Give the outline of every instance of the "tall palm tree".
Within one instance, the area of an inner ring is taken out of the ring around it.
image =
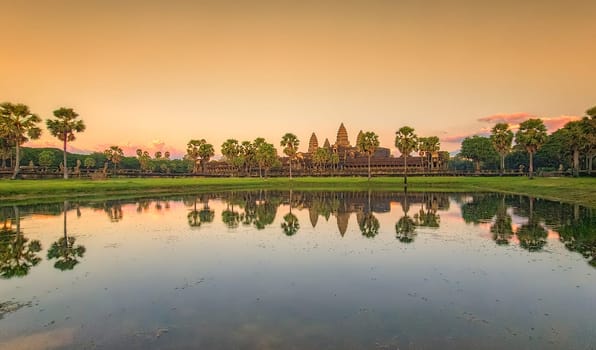
[[[300,142],[296,135],[291,133],[287,133],[281,138],[280,146],[284,147],[283,151],[289,158],[289,174],[290,180],[292,177],[292,162],[295,158],[297,153]]]
[[[402,154],[404,158],[404,186],[407,186],[407,158],[410,153],[418,149],[418,136],[414,133],[414,129],[408,126],[404,126],[396,132],[395,145]]]
[[[192,173],[195,174],[198,172],[198,160],[200,157],[199,152],[199,148],[202,143],[205,140],[201,140],[191,139],[187,144],[187,153],[185,156],[186,159],[192,162],[193,167],[192,169]]]
[[[47,119],[46,122],[47,127],[51,134],[51,135],[56,137],[63,142],[63,149],[64,179],[68,179],[67,152],[66,153],[67,142],[76,140],[75,132],[83,132],[86,127],[83,121],[76,119],[80,116],[71,108],[59,108],[53,112],[56,119]]]
[[[374,132],[367,131],[367,132],[362,133],[360,137],[358,138],[358,142],[357,146],[360,152],[366,153],[368,160],[368,180],[372,179],[371,178],[371,158],[374,153],[379,146],[379,142],[378,137]]]
[[[581,120],[567,123],[561,130],[564,136],[565,143],[565,147],[572,152],[573,157],[573,175],[577,177],[579,174],[579,159],[580,151],[585,152],[589,157],[590,148],[595,146],[590,144],[590,138],[594,139],[593,133],[595,133],[594,126],[594,121],[586,117]],[[592,129],[590,130],[590,124],[592,124]]]
[[[510,152],[514,135],[513,136],[513,131],[509,130],[509,125],[506,123],[497,123],[491,130],[491,134],[490,138],[494,148],[500,156],[500,175],[504,175],[503,174],[505,167],[505,156]]]
[[[529,176],[531,180],[533,177],[533,156],[547,140],[547,134],[545,125],[541,119],[528,119],[520,124],[520,126],[515,136],[515,140],[517,144],[523,146],[529,154]]]
[[[15,104],[7,102],[0,104],[0,134],[2,137],[12,141],[15,146],[15,157],[14,170],[12,179],[16,179],[20,170],[20,145],[26,142],[30,139],[38,139],[41,134],[41,129],[36,125],[42,121],[40,117],[30,111],[28,106],[21,104]]]
[[[202,169],[202,172],[205,173],[206,165],[209,161],[211,157],[213,157],[215,153],[213,145],[208,143],[203,139],[201,141],[201,145],[199,146],[198,155],[199,155]]]
[[[243,157],[241,156],[242,150],[240,145],[237,140],[233,139],[227,139],[221,146],[221,152],[225,159],[228,164],[235,170],[239,170],[239,167],[242,166],[243,161]]]
[[[421,155],[426,162],[427,166],[429,170],[433,168],[434,164],[432,161],[433,153],[440,151],[440,139],[436,136],[431,136],[429,137],[422,137],[418,139],[419,143],[419,148]]]

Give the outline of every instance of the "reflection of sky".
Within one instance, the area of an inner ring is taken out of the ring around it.
[[[209,347],[210,341],[226,339],[228,347],[284,346],[284,340],[308,347],[318,346],[317,339],[339,346],[336,336],[344,337],[357,347],[366,347],[379,339],[388,344],[398,335],[397,345],[407,341],[430,347],[444,343],[462,347],[482,345],[482,339],[498,338],[498,344],[519,348],[533,343],[556,349],[566,344],[577,345],[594,338],[588,329],[593,324],[596,307],[592,302],[596,287],[592,269],[579,254],[567,252],[551,230],[545,252],[530,253],[518,247],[516,242],[504,247],[497,246],[491,239],[490,224],[468,225],[463,222],[459,205],[452,200],[448,210],[440,212],[440,228],[418,228],[414,243],[403,244],[395,239],[395,224],[403,214],[400,203],[391,202],[389,212],[374,214],[380,223],[379,234],[372,240],[361,235],[354,212],[350,216],[345,237],[339,234],[336,218],[318,218],[316,229],[311,226],[308,209],[292,208],[292,213],[298,217],[300,228],[296,235],[286,238],[280,226],[290,206],[281,204],[277,209],[274,223],[261,230],[246,226],[230,229],[221,221],[221,214],[228,206],[220,200],[210,200],[209,207],[216,212],[214,221],[195,229],[188,227],[187,215],[191,208],[178,201],[163,202],[159,211],[153,202],[139,214],[136,204],[122,204],[122,220],[113,223],[102,209],[80,207],[80,218],[74,209],[68,211],[68,233],[88,250],[73,271],[60,272],[45,258],[49,245],[63,235],[63,217],[37,214],[25,217],[20,225],[27,238],[41,240],[43,261],[25,277],[0,281],[0,300],[32,301],[32,306],[7,315],[1,321],[0,346],[29,344],[35,349],[47,337],[63,340],[66,345],[89,345],[90,341],[104,346],[128,344],[133,347],[162,344],[184,346],[189,339]],[[421,210],[421,204],[410,204],[409,216]],[[514,229],[527,220],[514,216]],[[161,337],[155,336],[163,327],[169,331]],[[426,331],[432,323],[434,332],[430,337]],[[197,201],[197,210],[203,209],[203,202]]]

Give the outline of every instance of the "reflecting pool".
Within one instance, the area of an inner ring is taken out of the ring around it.
[[[134,349],[156,348],[163,349],[436,349],[596,349],[596,218],[593,209],[527,197],[486,193],[452,194],[440,193],[257,191],[101,201],[70,201],[38,205],[0,207],[0,349],[79,349],[83,348]]]

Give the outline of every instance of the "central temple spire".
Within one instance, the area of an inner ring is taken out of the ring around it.
[[[335,146],[340,147],[351,147],[350,143],[349,142],[347,131],[343,123],[344,122],[342,122],[338,130],[337,135]]]
[[[318,140],[316,134],[313,132],[309,141],[309,145],[308,152],[311,153],[315,153],[318,148]]]

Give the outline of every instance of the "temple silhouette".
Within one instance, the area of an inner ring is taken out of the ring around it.
[[[339,127],[336,136],[335,143],[331,144],[328,138],[325,139],[321,147],[318,138],[315,132],[311,134],[308,145],[308,151],[304,153],[299,152],[297,156],[298,160],[297,169],[311,170],[316,167],[312,158],[319,148],[323,148],[328,150],[330,154],[336,155],[337,163],[330,166],[331,169],[343,171],[345,173],[360,173],[362,169],[367,168],[367,155],[359,150],[357,146],[358,140],[363,134],[362,130],[357,134],[354,145],[351,144],[346,127],[342,122]],[[428,169],[442,170],[446,169],[449,157],[449,153],[444,151],[435,151],[428,154],[422,152],[408,156],[406,160],[408,168],[412,171]],[[378,147],[371,157],[371,166],[374,171],[395,171],[403,169],[404,165],[403,155],[398,157],[392,156],[390,148],[382,147]],[[289,161],[287,157],[281,159],[285,170]]]

